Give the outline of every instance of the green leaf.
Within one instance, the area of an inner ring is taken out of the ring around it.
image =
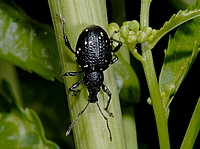
[[[119,58],[117,62],[116,61],[114,65],[115,71],[116,81],[118,86],[118,90],[121,104],[126,105],[135,104],[139,102],[140,98],[140,86],[138,78],[135,72],[131,66],[126,61],[119,52],[117,54],[118,58]]]
[[[178,13],[173,15],[170,19],[170,20],[165,23],[161,29],[157,31],[155,35],[149,39],[149,43],[148,48],[151,49],[152,49],[161,38],[170,31],[176,27],[190,20],[200,16],[200,11],[199,9],[197,10],[183,10],[185,11],[180,10]]]
[[[19,7],[14,4],[13,0],[1,0],[0,3],[0,58],[6,59],[13,64],[25,70],[30,72],[34,72],[48,80],[54,80],[55,76],[58,80],[62,80],[59,76],[61,72],[61,66],[59,60],[59,56],[58,52],[54,33],[52,27],[42,24],[40,24],[26,15]]]
[[[56,144],[52,142],[47,140],[45,137],[43,128],[41,123],[36,113],[32,110],[27,108],[25,110],[21,107],[21,103],[20,105],[21,99],[19,89],[19,85],[17,79],[16,70],[15,70],[13,65],[12,65],[8,62],[4,60],[0,59],[0,140],[1,148],[6,149],[14,149],[21,148],[25,149],[40,148],[57,149],[59,148]]]
[[[168,47],[166,51],[165,52],[165,58],[164,65],[163,65],[159,79],[159,86],[161,91],[162,97],[165,103],[165,106],[167,109],[172,100],[179,87],[186,75],[193,63],[196,57],[199,52],[199,48],[200,38],[199,34],[200,30],[200,18],[195,18],[197,19],[192,20],[181,26],[180,26],[175,34],[173,40],[170,36]]]
[[[24,111],[19,104],[17,105],[16,97],[15,96],[10,85],[7,81],[3,79],[3,80],[0,81],[0,101],[5,100],[3,101],[7,101],[6,105],[10,105],[8,110],[6,111],[0,111],[0,140],[1,148],[6,149],[22,148],[27,149],[38,148],[59,149],[59,148],[56,144],[52,142],[47,140],[45,137],[43,128],[41,123],[36,113],[32,110],[27,108]],[[1,107],[3,106],[1,101]]]

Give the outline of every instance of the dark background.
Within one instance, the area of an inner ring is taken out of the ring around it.
[[[61,148],[65,148],[68,146],[74,147],[73,144],[72,135],[66,138],[64,134],[70,122],[68,112],[64,85],[57,81],[52,82],[45,80],[39,76],[24,71],[18,68],[19,78],[24,101],[24,107],[29,107],[34,109],[39,115],[43,124],[47,138],[56,142]],[[188,125],[195,106],[199,97],[200,71],[199,72],[200,57],[198,56],[196,60],[178,91],[173,101],[170,106],[170,113],[168,121],[171,146],[172,149],[180,148],[181,143],[185,134]],[[141,83],[141,99],[138,104],[134,105],[137,128],[138,142],[140,149],[155,149],[159,148],[156,126],[152,107],[146,101],[149,96],[149,94],[141,64],[132,57],[132,63]],[[48,24],[52,26],[52,22],[47,0],[15,0],[16,3],[21,6],[28,15],[42,23]],[[167,1],[153,0],[150,9],[150,27],[157,29],[161,28],[164,23],[169,20],[172,15],[177,12]],[[155,65],[157,76],[159,75],[164,58],[164,49],[167,49],[169,35],[165,35],[158,43],[153,50],[154,63]],[[139,20],[140,14],[140,1],[136,2],[125,0],[126,18],[125,20]],[[107,1],[107,6],[109,22],[113,22],[111,11],[112,6],[110,1]],[[200,140],[198,136],[194,148],[200,148]],[[43,88],[48,88],[48,93],[44,92]],[[43,114],[45,109],[51,114]],[[174,30],[170,34],[174,35]]]

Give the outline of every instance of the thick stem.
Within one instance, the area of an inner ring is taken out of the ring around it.
[[[103,109],[106,105],[108,98],[108,96],[102,91],[98,94],[99,104],[103,112],[108,119],[109,126],[111,130],[112,136],[112,142],[110,142],[109,135],[105,121],[98,109],[97,104],[90,104],[83,114],[80,117],[76,124],[72,129],[74,136],[76,148],[85,149],[103,149],[107,148],[114,149],[124,149],[126,148],[123,129],[122,124],[122,119],[118,95],[116,85],[114,74],[112,65],[108,70],[104,72],[104,84],[109,88],[112,93],[112,98],[109,110],[114,113],[114,118],[110,117]],[[107,28],[107,16],[106,5],[104,0],[83,0],[79,1],[71,0],[49,0],[49,4],[53,20],[57,41],[58,46],[60,54],[61,61],[63,68],[63,72],[76,71],[80,71],[76,62],[74,54],[69,51],[65,45],[63,39],[60,20],[55,16],[60,13],[65,20],[65,30],[70,42],[73,49],[75,49],[76,42],[79,35],[82,30],[89,25],[94,24],[99,25],[105,29]],[[74,121],[80,111],[84,108],[87,103],[88,95],[85,85],[80,86],[81,91],[76,97],[72,97],[70,92],[68,92],[68,88],[84,76],[79,76],[69,77],[65,77],[64,80],[67,92],[69,109],[70,110],[71,120]],[[68,126],[66,126],[67,131]],[[63,136],[65,133],[63,131]]]
[[[162,102],[157,79],[154,66],[152,54],[151,49],[147,49],[147,42],[141,44],[143,60],[142,62],[146,78],[151,98],[156,121],[158,133],[159,141],[160,145],[160,149],[170,149],[170,147],[168,131],[167,119],[164,112],[164,108]],[[150,0],[142,0],[141,5],[141,18],[140,22],[141,24],[140,28],[147,27],[149,26],[149,16]]]

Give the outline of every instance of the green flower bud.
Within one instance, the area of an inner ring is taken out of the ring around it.
[[[150,27],[145,27],[141,29],[141,30],[147,34],[147,36],[153,35],[152,34],[152,28]]]
[[[113,32],[116,30],[119,30],[119,25],[117,23],[113,22],[114,23],[110,23],[108,26],[108,30],[110,35],[114,33]]]
[[[129,35],[127,38],[127,43],[135,44],[137,41],[137,36],[135,35]]]
[[[130,21],[126,21],[124,22],[123,22],[122,26],[127,26],[128,28]]]
[[[157,32],[157,30],[155,29],[152,30],[152,35],[155,35]]]
[[[129,25],[129,29],[132,31],[138,32],[139,29],[139,25],[138,21],[134,20],[130,22]]]
[[[141,33],[140,31],[137,37],[137,41],[140,43],[142,43],[146,41],[148,36],[147,35],[145,32],[141,31]]]
[[[129,28],[126,26],[122,26],[120,30],[121,35],[125,38],[129,35]]]

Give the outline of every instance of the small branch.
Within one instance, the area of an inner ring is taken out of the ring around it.
[[[132,46],[130,47],[129,45],[129,50],[130,50],[134,57],[142,63],[145,62],[143,56],[138,53],[136,48],[132,48],[136,46]]]
[[[142,51],[142,55],[144,59],[143,66],[147,82],[151,98],[155,116],[157,126],[159,141],[160,145],[160,149],[170,149],[169,136],[168,132],[167,119],[164,112],[164,108],[162,102],[160,93],[158,83],[154,66],[152,54],[151,49],[147,49],[148,42],[145,42],[141,44]],[[141,17],[140,24],[141,24],[140,28],[147,27],[148,27],[149,23],[149,16],[150,0],[142,0],[141,5]]]
[[[197,136],[200,129],[200,98],[199,98],[195,109],[191,119],[190,123],[186,132],[186,134],[183,141],[182,146],[181,144],[181,149],[188,149],[193,148],[193,146],[195,142]]]

